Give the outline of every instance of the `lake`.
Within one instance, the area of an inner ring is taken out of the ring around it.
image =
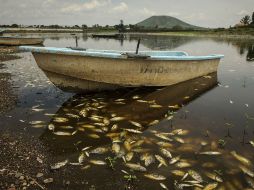
[[[195,79],[171,86],[158,88],[149,87],[129,88],[112,91],[92,92],[81,94],[65,92],[55,87],[38,67],[31,53],[25,52],[17,54],[22,58],[1,63],[0,74],[8,77],[2,80],[8,88],[4,89],[2,98],[11,99],[2,104],[5,109],[0,110],[0,131],[4,137],[19,136],[19,141],[28,143],[32,147],[31,152],[36,151],[41,152],[35,157],[26,158],[39,166],[34,167],[28,164],[28,170],[20,165],[21,172],[28,172],[31,177],[36,178],[38,183],[50,189],[190,189],[199,189],[215,187],[219,189],[241,189],[254,188],[254,70],[254,40],[213,38],[156,36],[141,36],[140,50],[163,50],[184,51],[192,55],[224,54],[225,58],[221,60],[217,73]],[[123,40],[90,38],[86,35],[77,34],[79,47],[85,48],[119,50],[135,50],[139,36],[130,36]],[[42,34],[45,38],[44,46],[63,47],[76,46],[74,35],[66,34]],[[11,155],[0,158],[0,169],[4,167]],[[9,159],[10,165],[23,162],[18,161],[20,157],[14,156],[15,160]],[[52,183],[45,183],[44,179],[54,178]],[[40,172],[44,173],[43,177],[34,177]],[[32,146],[34,140],[39,146]]]

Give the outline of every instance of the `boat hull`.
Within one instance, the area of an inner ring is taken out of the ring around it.
[[[23,38],[7,37],[0,37],[0,45],[11,45],[15,46],[22,45],[31,45],[42,44],[44,40],[45,39],[39,38]]]
[[[166,86],[175,84],[212,73],[217,71],[218,66],[220,59],[196,60],[160,60],[138,59],[116,59],[97,57],[71,55],[44,53],[33,52],[34,57],[39,67],[44,71],[58,74],[64,76],[74,78],[78,80],[81,80],[118,86],[135,86],[133,87],[142,86]]]

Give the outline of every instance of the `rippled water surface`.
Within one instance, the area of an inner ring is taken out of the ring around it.
[[[64,162],[58,170],[74,169],[72,181],[72,189],[84,187],[82,183],[74,183],[75,179],[83,179],[90,187],[97,189],[197,189],[216,187],[222,189],[235,189],[254,188],[254,88],[254,41],[246,40],[187,37],[141,37],[141,43],[140,50],[176,50],[185,51],[192,55],[224,54],[225,58],[221,60],[217,73],[188,81],[172,86],[160,88],[136,88],[80,94],[75,94],[62,91],[55,87],[38,67],[31,53],[18,53],[23,58],[6,62],[0,72],[12,74],[9,80],[12,90],[8,89],[9,93],[15,97],[17,103],[12,109],[0,115],[0,131],[23,131],[39,139],[45,148],[51,150],[50,155],[55,161],[51,166],[58,162]],[[129,37],[121,41],[112,39],[94,39],[86,36],[78,35],[78,46],[85,48],[126,50],[135,50],[138,37]],[[75,38],[69,34],[58,35],[46,35],[45,46],[64,47],[75,46]],[[55,189],[62,184],[54,184]]]

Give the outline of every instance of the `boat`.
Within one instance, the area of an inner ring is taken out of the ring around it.
[[[20,37],[0,37],[0,45],[12,45],[16,46],[23,45],[31,45],[42,44],[44,40],[43,38],[36,38]]]
[[[31,51],[38,65],[45,73],[52,82],[58,87],[65,89],[85,91],[101,90],[114,89],[122,87],[156,86],[168,86],[209,74],[217,71],[220,60],[224,55],[193,56],[189,56],[186,52],[176,51],[141,51],[137,54],[131,51],[123,52],[125,51],[104,50],[82,49],[63,48],[43,47],[20,46],[19,49],[23,51]]]
[[[118,33],[114,34],[92,34],[92,37],[95,38],[111,38],[120,39],[124,38],[124,34]]]

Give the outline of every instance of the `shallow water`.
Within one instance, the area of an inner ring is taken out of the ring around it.
[[[51,149],[50,156],[54,158],[55,162],[68,160],[69,164],[59,169],[60,171],[72,167],[75,171],[71,179],[72,189],[84,187],[74,181],[82,178],[88,183],[97,189],[161,189],[160,183],[165,184],[169,189],[176,188],[177,184],[188,184],[193,186],[193,179],[190,175],[182,181],[182,176],[173,175],[173,170],[180,170],[184,174],[191,170],[198,172],[204,181],[198,183],[200,187],[217,181],[206,176],[208,172],[220,177],[224,181],[217,184],[220,189],[235,189],[254,188],[250,183],[254,181],[252,174],[253,170],[254,146],[249,143],[254,141],[254,102],[253,98],[254,86],[254,73],[253,50],[254,42],[249,40],[230,40],[211,38],[211,39],[192,37],[142,37],[140,50],[176,50],[185,51],[193,55],[224,54],[225,58],[221,61],[217,73],[169,87],[159,88],[144,88],[124,89],[111,92],[101,92],[79,95],[61,91],[54,86],[37,66],[30,53],[20,53],[21,59],[6,62],[0,72],[11,73],[12,94],[16,94],[17,102],[15,107],[0,116],[1,131],[23,131],[36,137],[42,142],[45,147]],[[78,46],[85,48],[126,50],[135,50],[138,37],[130,37],[122,41],[111,39],[93,39],[84,35],[78,35]],[[161,163],[157,160],[146,168],[148,172],[131,171],[124,163],[123,157],[129,152],[135,152],[131,162],[145,166],[140,156],[146,153],[153,155],[160,155],[165,159],[168,166],[157,166]],[[75,38],[70,35],[43,34],[46,38],[44,46],[64,47],[75,46]],[[103,147],[109,151],[102,154],[90,154],[84,158],[82,165],[72,166],[70,163],[77,163],[81,154],[85,155],[98,147]],[[174,164],[169,164],[171,159],[164,156],[159,150],[163,146],[157,142],[165,142],[164,147],[171,152],[172,157],[180,156],[181,160]],[[143,176],[148,173],[155,173],[164,176],[167,180],[160,181],[152,180]],[[232,155],[232,150],[248,159],[251,163],[242,162]],[[120,151],[115,153],[111,151],[112,141],[120,145]],[[103,160],[108,165],[94,165],[91,160]],[[199,154],[208,151],[219,152],[221,155],[205,155]],[[107,158],[116,159],[113,169],[109,167],[109,162]],[[120,170],[126,171],[138,179],[128,180],[128,176]],[[123,130],[127,128],[143,132],[138,134]],[[124,118],[119,121],[110,121],[115,116]],[[242,165],[249,170],[248,174],[244,174]],[[49,124],[54,127],[53,131],[48,129]],[[54,184],[54,188],[61,187],[61,184]],[[182,129],[181,133],[176,133],[176,129]],[[185,187],[184,189],[192,189],[195,187]],[[83,152],[84,147],[91,147]],[[159,137],[155,135],[160,133],[163,137]],[[84,170],[84,166],[90,167]]]

